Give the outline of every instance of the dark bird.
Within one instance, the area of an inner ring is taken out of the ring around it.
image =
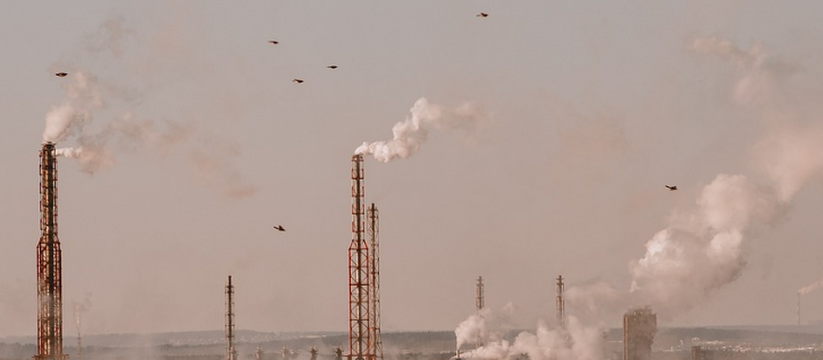
[[[665,185],[666,188],[670,191],[674,191],[678,190],[676,184],[675,186]]]
[[[275,45],[279,44],[279,42],[274,40],[269,40],[268,43]]]
[[[57,77],[66,77],[68,74],[64,72],[59,72],[55,74]]]
[[[292,81],[295,83],[300,84],[304,82],[304,80],[296,78],[295,77]]]
[[[481,12],[475,16],[479,17],[483,17],[484,18],[489,16],[488,13],[482,12]]]
[[[336,69],[339,67],[336,65],[330,65],[328,66],[327,67],[327,68],[332,69]]]
[[[274,226],[273,228],[282,232],[286,231],[285,230],[285,228],[281,225],[277,225],[279,226]]]

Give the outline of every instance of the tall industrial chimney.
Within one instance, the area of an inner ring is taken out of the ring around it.
[[[37,328],[37,352],[33,359],[37,360],[63,360],[69,357],[63,353],[62,322],[62,289],[61,248],[57,233],[57,166],[55,148],[55,143],[47,142],[42,145],[40,153],[40,204],[41,220],[40,225],[41,235],[37,247],[37,285],[38,305]]]
[[[234,333],[235,326],[234,321],[234,303],[233,298],[234,292],[234,288],[232,284],[232,278],[229,274],[225,289],[226,314],[225,317],[225,333],[227,345],[226,350],[226,360],[237,360],[237,352],[234,343],[235,336]]]
[[[379,253],[379,211],[373,202],[368,209],[368,216],[369,222],[368,231],[371,248],[370,259],[371,295],[370,293],[372,315],[371,320],[371,334],[373,347],[371,352],[374,356],[376,360],[383,360],[382,338],[380,316],[381,311],[380,298],[380,274],[379,270],[380,266]]]
[[[562,275],[557,276],[556,291],[556,316],[558,324],[561,327],[565,325],[565,301],[563,296],[564,288],[564,284],[563,280]]]
[[[364,234],[365,227],[364,204],[364,181],[363,154],[352,155],[351,184],[351,207],[352,221],[351,228],[352,236],[348,251],[349,289],[349,352],[347,356],[349,360],[373,360],[371,335],[370,298],[370,274],[369,249]]]
[[[638,308],[631,310],[624,315],[623,332],[624,360],[647,360],[651,359],[651,348],[657,329],[657,318],[655,313],[653,313],[651,307],[647,306],[642,308]]]
[[[479,276],[477,280],[476,289],[476,310],[479,315],[485,306],[484,287],[482,276]]]

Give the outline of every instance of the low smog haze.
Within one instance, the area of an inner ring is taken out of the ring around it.
[[[0,109],[0,162],[0,336],[34,336],[37,314],[35,247],[40,236],[38,152],[44,141],[56,142],[58,158],[58,235],[62,245],[64,332],[73,328],[75,310],[82,313],[85,334],[197,331],[222,329],[226,275],[234,279],[237,329],[268,332],[347,331],[348,248],[351,237],[351,157],[364,154],[365,201],[380,208],[380,266],[383,331],[452,330],[469,342],[483,326],[528,329],[555,318],[555,278],[562,273],[566,283],[566,310],[584,343],[590,326],[619,326],[627,308],[651,305],[661,326],[795,325],[799,300],[804,323],[823,320],[822,264],[823,152],[823,22],[818,21],[823,4],[813,1],[639,1],[631,3],[530,1],[416,2],[248,1],[117,1],[101,3],[25,2],[0,4]],[[488,324],[475,324],[475,279],[483,275]]]

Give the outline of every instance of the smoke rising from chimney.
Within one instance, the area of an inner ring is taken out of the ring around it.
[[[377,161],[386,162],[399,158],[403,159],[415,154],[423,143],[427,140],[429,131],[433,129],[442,129],[462,132],[464,135],[471,136],[477,131],[482,122],[487,116],[479,111],[476,105],[472,103],[465,103],[452,110],[445,109],[441,106],[431,103],[426,98],[419,98],[410,110],[410,115],[403,121],[397,123],[392,127],[393,139],[387,141],[365,142],[355,150],[355,154],[372,154]]]
[[[812,292],[817,290],[823,287],[823,279],[821,279],[814,283],[808,285],[798,290],[797,293],[800,295],[805,295]]]
[[[248,184],[232,162],[240,154],[237,147],[197,130],[192,122],[182,123],[169,120],[159,121],[138,118],[135,113],[141,95],[103,82],[89,71],[73,66],[62,65],[61,69],[69,69],[69,75],[63,79],[64,99],[46,114],[43,142],[74,141],[75,146],[57,149],[57,155],[74,159],[79,163],[82,171],[89,174],[111,167],[116,163],[116,154],[125,151],[150,152],[162,158],[172,153],[185,153],[183,159],[191,170],[204,184],[215,188],[228,197],[241,198],[253,195],[257,189]],[[134,32],[123,24],[120,18],[103,22],[95,33],[87,35],[83,40],[81,55],[93,55],[97,60],[103,53],[113,55],[102,59],[113,61],[115,65],[129,66],[128,61],[140,63],[150,61],[137,56],[123,56],[123,41]],[[105,117],[101,124],[94,125],[95,116]],[[154,78],[155,74],[147,73],[142,78]],[[221,148],[232,148],[222,152]]]
[[[601,326],[586,326],[573,316],[567,316],[565,327],[552,327],[541,321],[533,333],[526,331],[520,332],[512,342],[501,337],[508,331],[503,324],[510,323],[511,312],[505,310],[499,313],[486,308],[479,314],[473,314],[459,325],[455,331],[458,349],[465,344],[472,344],[480,340],[483,345],[475,349],[462,352],[461,357],[468,359],[512,359],[527,353],[529,359],[536,360],[571,360],[576,359],[597,360],[605,358],[605,345],[602,335],[605,328]]]

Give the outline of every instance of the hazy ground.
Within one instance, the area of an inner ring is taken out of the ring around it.
[[[655,338],[653,359],[690,359],[693,345],[709,351],[709,359],[823,359],[823,326],[772,326],[768,327],[725,328],[665,328],[660,330]],[[222,331],[140,334],[124,334],[89,335],[84,337],[82,359],[91,360],[116,359],[211,359],[216,360],[225,358],[225,345]],[[336,347],[347,349],[347,334],[334,332],[312,333],[269,333],[239,330],[237,347],[240,359],[254,359],[256,349],[261,348],[265,360],[309,360],[311,347],[318,349],[318,360],[333,360]],[[384,334],[385,358],[393,360],[446,360],[454,356],[455,337],[453,332],[445,331],[430,332],[401,332]],[[30,359],[35,351],[32,337],[8,337],[0,339],[0,360]],[[618,359],[622,357],[622,329],[611,329],[605,333],[607,358]],[[76,337],[65,337],[65,352],[77,360]],[[519,332],[515,331],[509,334],[513,338]]]

